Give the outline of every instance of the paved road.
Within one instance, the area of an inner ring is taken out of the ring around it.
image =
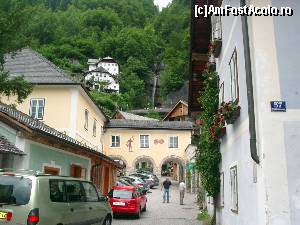
[[[151,192],[147,194],[148,199],[147,206],[147,211],[143,212],[140,219],[135,219],[131,217],[126,217],[124,216],[115,218],[112,225],[202,225],[196,218],[199,212],[197,205],[195,203],[195,195],[190,194],[186,194],[184,201],[184,205],[179,205],[179,195],[178,186],[174,185],[170,191],[170,203],[162,203],[162,191],[159,189],[152,189]]]

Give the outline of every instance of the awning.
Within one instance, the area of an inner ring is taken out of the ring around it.
[[[19,149],[13,144],[3,136],[0,136],[0,153],[5,154],[23,155],[27,155],[24,152]]]

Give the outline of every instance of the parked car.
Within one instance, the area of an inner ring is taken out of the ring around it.
[[[150,189],[148,184],[145,181],[138,177],[132,176],[125,176],[121,178],[124,179],[128,182],[133,184],[136,185],[144,190],[149,191],[149,189]]]
[[[156,175],[152,174],[143,173],[139,172],[135,172],[137,173],[133,173],[129,175],[132,176],[138,177],[146,181],[147,185],[148,184],[150,188],[153,188],[155,186],[159,186],[159,180]]]
[[[136,187],[132,186],[114,186],[110,192],[109,191],[108,196],[110,199],[110,204],[112,208],[114,215],[122,214],[131,215],[135,216],[136,218],[140,218],[141,212],[146,210],[147,205],[147,201],[146,192],[139,191]]]
[[[99,194],[94,185],[90,182],[69,177],[65,177],[40,174],[28,171],[20,172],[0,172],[0,224],[11,225],[21,224],[34,225],[83,224],[89,224],[110,225],[112,222],[112,210],[107,198]]]

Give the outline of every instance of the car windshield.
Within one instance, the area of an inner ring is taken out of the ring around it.
[[[21,177],[11,176],[2,175],[1,177],[0,175],[0,205],[12,204],[21,205],[25,205],[29,202],[30,198],[31,192],[32,183],[30,179],[25,178]]]
[[[124,199],[132,199],[133,197],[133,193],[131,191],[123,190],[114,190],[113,193],[113,198]]]

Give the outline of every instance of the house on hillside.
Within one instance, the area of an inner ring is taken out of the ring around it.
[[[40,171],[47,174],[69,176],[93,181],[93,182],[105,195],[115,182],[117,171],[123,168],[122,166],[100,152],[85,145],[73,138],[48,126],[42,122],[4,104],[0,103],[0,168],[27,169],[36,171]]]
[[[119,93],[119,84],[118,77],[120,72],[119,65],[113,58],[109,57],[106,57],[102,59],[89,59],[88,61],[89,69],[90,70],[85,73],[85,81],[92,89],[99,90],[101,85],[102,85],[104,90],[110,92],[115,92]]]
[[[188,114],[188,105],[185,101],[179,100],[181,101],[178,101],[168,114],[164,117],[163,121],[187,121],[189,119]]]
[[[221,140],[220,151],[222,155],[222,160],[220,164],[220,193],[217,206],[217,224],[244,225],[265,225],[269,224],[298,225],[300,220],[300,197],[299,193],[300,187],[300,155],[299,151],[300,141],[300,103],[299,99],[300,83],[298,55],[300,48],[298,44],[300,37],[299,32],[294,28],[300,26],[299,13],[288,17],[276,17],[266,16],[262,17],[230,16],[214,16],[210,19],[192,17],[191,47],[190,102],[194,102],[199,96],[199,90],[203,89],[201,75],[208,60],[208,47],[212,38],[212,53],[215,59],[217,72],[220,78],[219,96],[220,102],[220,112],[226,113],[226,134]],[[296,1],[288,0],[286,1],[250,1],[253,6],[262,7],[289,7],[296,12],[300,11],[300,6]],[[245,1],[236,1],[224,0],[216,2],[234,7],[243,6]],[[191,115],[201,113],[201,107],[196,104],[189,105]],[[203,6],[204,2],[199,0],[194,0],[193,5]],[[211,213],[213,205],[209,203],[208,208]],[[226,111],[225,105],[230,106],[230,111]],[[194,15],[194,6],[191,13]]]

